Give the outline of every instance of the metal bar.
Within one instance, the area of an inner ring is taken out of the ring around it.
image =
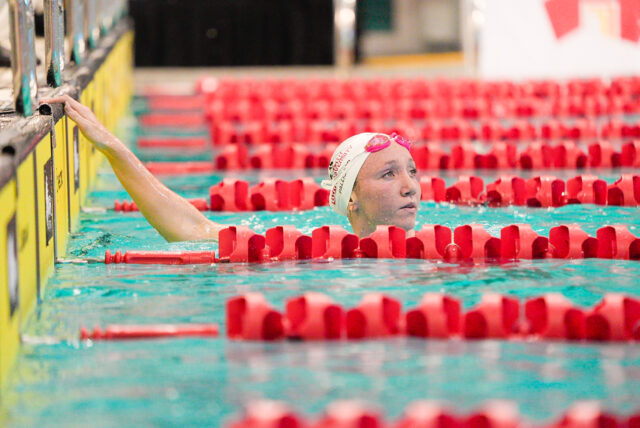
[[[99,18],[101,34],[103,36],[107,34],[114,24],[113,13],[113,1],[107,0],[100,0],[100,18]]]
[[[62,74],[64,70],[65,63],[64,54],[64,9],[63,0],[44,0],[44,24],[45,28],[46,62],[45,62],[47,82],[51,87],[59,87],[62,83]]]
[[[77,65],[82,63],[85,55],[86,46],[84,32],[84,0],[64,0],[65,2],[67,35],[70,54],[70,60]]]
[[[25,116],[29,116],[33,114],[37,106],[38,90],[36,76],[35,43],[34,16],[33,4],[31,0],[9,0],[9,12],[11,48],[11,61],[13,77],[13,92],[14,104],[16,112]]]
[[[104,35],[108,33],[108,31],[116,25],[122,17],[126,16],[126,2],[119,0],[97,0],[101,3],[100,8],[100,15],[99,20],[102,34]]]
[[[100,30],[97,21],[97,0],[83,0],[84,4],[84,31],[89,49],[94,49],[97,45],[98,39],[100,34]]]
[[[338,68],[345,71],[349,69],[354,65],[355,59],[356,29],[356,0],[334,0],[334,63]]]

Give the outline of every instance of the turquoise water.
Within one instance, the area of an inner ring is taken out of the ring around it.
[[[260,397],[285,400],[305,414],[316,415],[333,399],[362,399],[382,410],[390,418],[395,418],[410,401],[427,398],[449,402],[458,411],[468,411],[491,399],[515,400],[525,418],[538,422],[553,420],[576,400],[600,400],[612,412],[625,413],[640,409],[640,346],[627,344],[571,344],[556,342],[485,341],[474,342],[398,339],[344,343],[235,343],[224,338],[113,342],[78,341],[79,327],[120,323],[219,323],[224,332],[224,302],[233,295],[260,290],[280,310],[288,298],[310,291],[324,291],[346,307],[355,305],[366,292],[381,291],[400,299],[405,309],[414,306],[425,292],[446,292],[463,300],[465,308],[477,303],[484,292],[494,291],[522,298],[559,291],[578,305],[591,306],[609,291],[639,296],[640,262],[599,260],[560,261],[554,260],[516,262],[503,265],[461,265],[412,260],[350,260],[326,262],[308,261],[254,265],[240,264],[181,266],[58,264],[42,304],[38,306],[24,333],[27,337],[2,400],[1,424],[9,426],[218,426],[240,410],[247,401]],[[572,205],[556,209],[462,207],[422,202],[417,224],[442,224],[452,228],[462,224],[481,223],[496,237],[503,226],[515,223],[530,223],[535,231],[546,235],[552,226],[578,222],[590,235],[605,224],[627,224],[633,233],[640,236],[640,216],[637,208]],[[71,237],[67,257],[102,257],[105,250],[153,249],[162,250],[217,248],[213,242],[166,243],[138,213],[105,212],[82,213],[80,227]],[[278,224],[293,224],[305,233],[325,224],[349,224],[326,206],[305,212],[267,213],[206,213],[220,223],[247,225],[260,233]],[[111,208],[114,200],[128,198],[113,174],[104,168],[86,205]],[[209,186],[222,179],[217,174],[164,178],[164,182],[186,197],[206,197]],[[254,183],[270,175],[290,179],[305,175],[320,176],[322,172],[263,171],[234,175]],[[598,174],[612,182],[622,171],[609,171]],[[578,175],[578,171],[549,171],[563,178]],[[498,174],[480,174],[489,183]]]

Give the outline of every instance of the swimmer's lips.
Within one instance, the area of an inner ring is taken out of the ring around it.
[[[400,210],[415,213],[417,212],[417,204],[413,203],[409,203],[405,205],[401,207],[400,206]]]

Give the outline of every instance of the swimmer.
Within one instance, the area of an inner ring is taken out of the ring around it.
[[[330,205],[338,213],[347,216],[355,234],[361,238],[370,235],[378,225],[393,225],[403,229],[412,237],[421,194],[415,163],[409,151],[410,143],[401,136],[376,133],[361,133],[347,139],[338,146],[333,155],[329,167],[329,179],[322,182],[322,187],[330,191]],[[119,180],[149,223],[168,241],[218,240],[219,231],[228,227],[210,220],[185,199],[169,189],[150,173],[138,158],[96,118],[92,110],[66,94],[58,97],[40,100],[44,103],[63,103],[65,112],[78,126],[85,137],[106,157]]]

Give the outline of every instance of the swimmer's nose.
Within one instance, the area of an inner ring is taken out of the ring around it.
[[[419,185],[416,179],[409,174],[406,170],[405,172],[401,174],[401,178],[402,182],[401,191],[402,196],[412,196],[417,193],[419,189]]]

